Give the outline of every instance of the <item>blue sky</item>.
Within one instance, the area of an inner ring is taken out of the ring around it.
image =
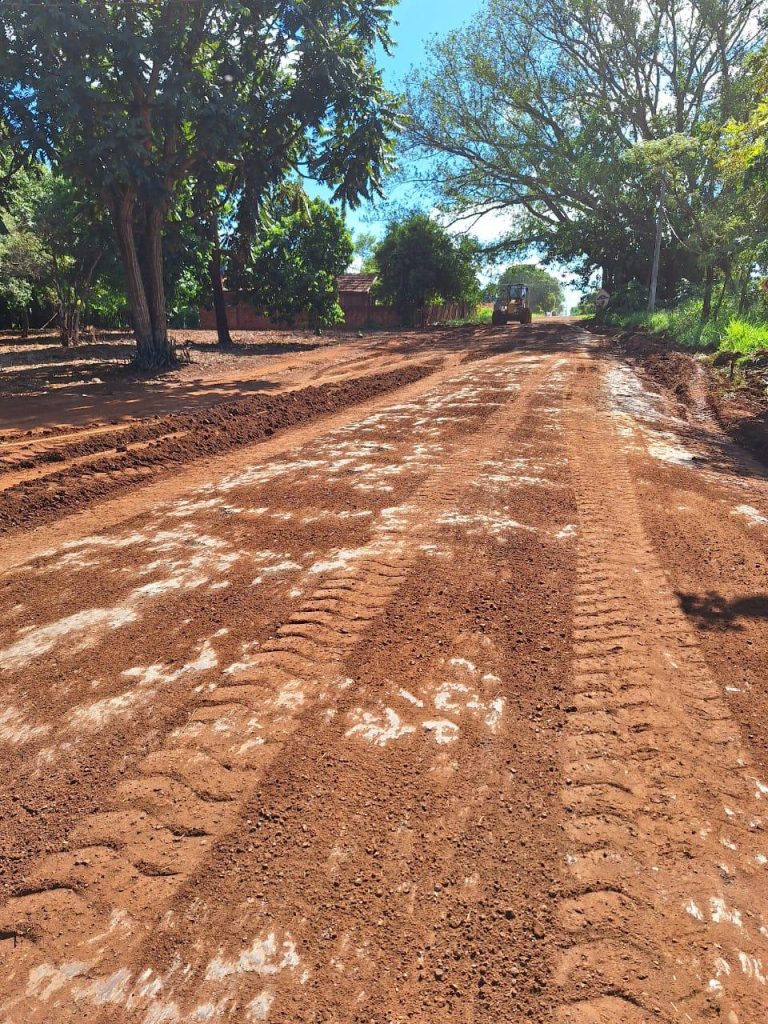
[[[381,64],[388,86],[397,92],[404,77],[412,66],[418,66],[424,55],[428,39],[435,34],[442,36],[452,30],[470,22],[485,4],[483,0],[407,0],[401,0],[395,8],[392,34],[396,45],[393,55],[389,58],[382,54]],[[373,230],[379,234],[383,228],[383,223],[375,220],[375,211],[368,205],[357,211],[348,211],[347,218],[353,233]],[[566,301],[568,306],[575,305],[581,292],[569,287],[568,275],[551,269],[566,283]],[[408,194],[401,188],[397,194],[397,200],[408,206]],[[495,233],[493,224],[487,224],[483,233]],[[494,271],[494,275],[500,272],[499,268]]]
[[[405,76],[412,66],[418,66],[423,58],[429,37],[436,34],[441,36],[469,22],[483,5],[483,0],[441,0],[437,3],[426,0],[401,0],[395,8],[391,32],[396,46],[391,57],[381,54],[381,66],[384,73],[387,86],[394,91],[399,91]],[[384,225],[380,223],[370,223],[373,212],[369,206],[365,206],[358,211],[347,212],[348,223],[354,232],[376,230]],[[397,199],[408,205],[408,196],[400,189]]]
[[[394,57],[383,65],[389,86],[396,87],[403,74],[413,65],[418,64],[424,52],[424,42],[433,34],[443,35],[452,29],[468,23],[482,7],[482,0],[417,0],[402,0],[395,9],[393,33],[397,46]]]

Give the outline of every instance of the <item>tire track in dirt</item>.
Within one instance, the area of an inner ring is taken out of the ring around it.
[[[423,508],[440,509],[455,503],[474,464],[505,448],[509,434],[557,359],[551,355],[530,371],[514,401],[499,412],[402,508],[383,514],[368,548],[356,562],[327,570],[322,583],[252,660],[245,672],[210,693],[210,699],[141,764],[139,774],[118,787],[111,810],[87,817],[74,828],[67,848],[44,860],[4,910],[1,927],[27,936],[1,985],[7,994],[3,1009],[8,1022],[47,1021],[55,1007],[58,1020],[101,1019],[99,1007],[108,1006],[103,1019],[123,1019],[173,1020],[177,1011],[165,1001],[166,1017],[155,1012],[172,981],[135,975],[122,964],[141,961],[142,937],[170,911],[173,896],[210,862],[215,842],[239,825],[246,800],[254,793],[265,770],[283,752],[307,705],[332,707],[345,686],[344,661],[378,614],[389,604],[417,560],[424,531]],[[273,939],[257,955],[273,975],[292,965],[290,941]]]
[[[117,517],[119,533],[104,533],[109,517],[83,527],[79,517],[57,531],[61,542],[46,534],[44,552],[25,544],[30,556],[1,580],[5,625],[0,631],[3,700],[0,704],[0,768],[6,781],[0,793],[1,845],[0,878],[4,898],[41,851],[59,848],[70,822],[103,805],[104,788],[114,786],[163,735],[182,723],[216,666],[242,661],[243,652],[259,646],[286,619],[306,586],[314,586],[341,549],[355,553],[367,543],[371,523],[384,507],[403,504],[447,453],[478,429],[517,385],[500,369],[488,374],[440,374],[400,390],[395,398],[381,398],[258,446],[236,458],[229,456],[115,505],[130,512]]]
[[[570,896],[561,905],[562,926],[569,939],[555,979],[564,1003],[557,1019],[564,1024],[632,1024],[717,1021],[739,1024],[763,1019],[767,1000],[768,929],[759,909],[765,905],[768,852],[763,814],[768,788],[758,777],[643,527],[626,456],[608,410],[599,409],[600,369],[586,359],[577,368],[567,419],[575,490],[580,516],[579,562],[575,612],[574,698],[569,710],[563,802],[566,810]]]
[[[259,396],[221,403],[210,408],[139,422],[124,430],[100,434],[80,443],[61,446],[32,459],[22,468],[29,469],[53,459],[66,461],[99,452],[102,457],[89,464],[87,473],[77,464],[68,465],[39,479],[28,479],[0,490],[0,531],[35,522],[46,522],[60,516],[64,510],[80,506],[134,484],[137,478],[146,478],[201,457],[244,446],[268,437],[280,429],[297,425],[415,382],[435,372],[436,365],[423,363],[369,376],[306,387],[273,397]]]

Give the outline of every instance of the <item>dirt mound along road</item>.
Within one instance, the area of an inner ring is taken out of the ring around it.
[[[0,1017],[1,1022],[394,1021],[572,1022],[576,1024],[763,1020],[768,1006],[764,808],[768,717],[763,714],[767,617],[732,591],[763,588],[768,518],[767,482],[711,424],[685,422],[626,365],[574,327],[552,324],[497,334],[508,350],[410,382],[396,392],[209,462],[203,480],[187,471],[112,503],[101,529],[27,543],[4,556],[0,719],[2,866]],[[725,563],[739,564],[720,609],[716,639],[695,595]],[[711,523],[712,568],[701,568],[700,523]]]
[[[257,396],[219,404],[204,410],[142,421],[115,431],[90,432],[87,438],[63,441],[33,457],[27,456],[10,465],[10,473],[0,476],[0,511],[0,531],[22,525],[26,526],[55,519],[64,512],[135,485],[173,466],[248,444],[274,434],[276,430],[302,423],[415,381],[431,372],[435,367],[426,363],[412,367],[290,392],[279,397]],[[63,463],[65,468],[40,472],[40,466]]]

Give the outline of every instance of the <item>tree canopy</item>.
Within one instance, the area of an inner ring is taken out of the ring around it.
[[[712,5],[677,0],[625,0],[605,6],[579,0],[490,0],[472,25],[433,42],[424,65],[409,78],[407,108],[407,160],[422,160],[422,187],[442,209],[468,221],[482,212],[504,211],[513,215],[513,229],[498,241],[497,252],[515,255],[534,247],[545,259],[574,264],[588,278],[596,269],[602,271],[604,285],[613,290],[635,279],[648,281],[655,231],[655,210],[665,174],[668,178],[662,288],[670,296],[681,279],[701,280],[709,268],[735,260],[742,225],[734,224],[732,197],[718,169],[716,141],[724,125],[743,108],[747,60],[763,40],[759,18],[767,11],[763,0],[720,0]]]
[[[13,189],[6,199],[6,211],[2,218],[5,235],[0,240],[0,288],[6,303],[25,324],[31,306],[36,302],[41,305],[50,303],[55,309],[62,342],[67,345],[77,342],[82,314],[99,272],[114,273],[114,247],[110,238],[110,228],[102,211],[68,180],[53,173],[43,165],[16,172]]]
[[[373,60],[376,46],[389,47],[390,6],[377,0],[254,0],[246,5],[238,0],[155,0],[137,5],[127,0],[74,0],[61,4],[8,4],[0,7],[0,121],[15,151],[40,157],[109,206],[116,234],[141,362],[160,366],[170,358],[163,265],[163,239],[175,197],[191,181],[209,195],[230,177],[235,183],[234,191],[252,218],[259,207],[258,197],[296,168],[333,188],[336,198],[354,204],[379,189],[396,111]]]
[[[305,203],[300,209],[291,209],[287,203],[282,216],[259,237],[235,280],[256,308],[268,316],[291,324],[306,314],[312,327],[327,326],[343,322],[343,313],[338,303],[337,278],[349,265],[353,252],[353,243],[342,218],[329,204],[317,199]]]
[[[379,279],[377,286],[379,297],[394,304],[407,323],[413,323],[416,311],[429,303],[440,301],[474,301],[478,296],[476,270],[477,252],[475,244],[468,238],[456,238],[437,222],[425,214],[415,213],[401,221],[390,223],[382,241],[374,250],[374,260]]]

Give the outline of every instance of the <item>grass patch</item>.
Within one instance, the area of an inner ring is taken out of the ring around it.
[[[768,350],[768,324],[759,324],[741,320],[731,319],[719,344],[720,351],[736,354],[746,357],[762,351]]]
[[[608,320],[628,330],[643,328],[655,334],[665,334],[681,346],[697,352],[720,353],[729,353],[737,360],[749,357],[759,352],[768,350],[768,323],[758,318],[747,318],[735,316],[732,309],[723,307],[718,314],[704,320],[702,299],[691,299],[675,307],[657,311],[651,314],[645,311],[633,311],[610,314]]]

